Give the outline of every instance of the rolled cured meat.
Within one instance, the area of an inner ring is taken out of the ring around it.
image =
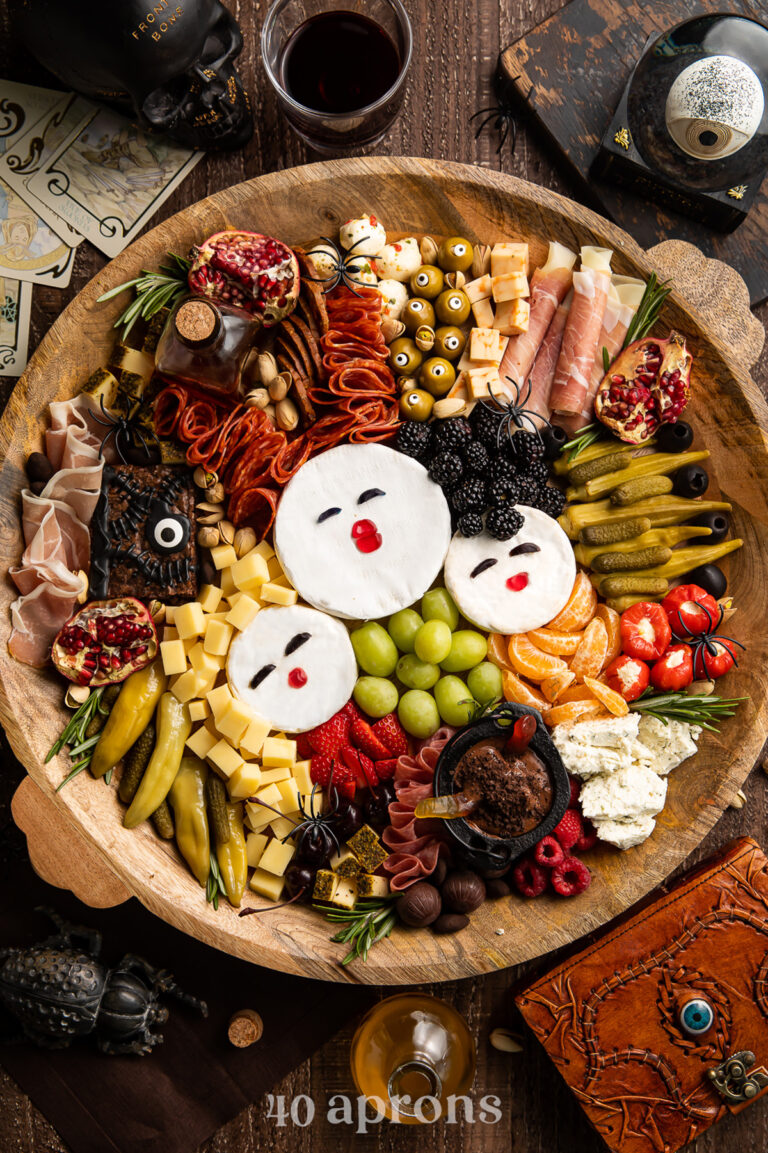
[[[530,393],[525,402],[525,408],[542,417],[542,422],[548,420],[550,415],[549,400],[566,324],[573,296],[571,291],[556,310],[542,342],[529,375]]]
[[[611,250],[585,245],[581,250],[581,269],[573,275],[574,299],[568,316],[550,397],[550,407],[553,413],[569,416],[581,414],[589,387],[598,349],[611,281],[610,272]]]
[[[511,337],[508,342],[499,369],[501,380],[505,382],[507,377],[515,381],[522,390],[557,309],[571,288],[576,254],[561,244],[553,241],[549,246],[548,256],[544,265],[534,271],[530,287],[530,313],[527,331]]]

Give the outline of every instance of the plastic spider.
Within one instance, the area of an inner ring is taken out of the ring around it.
[[[495,105],[481,109],[470,117],[470,124],[480,117],[484,117],[476,129],[475,136],[476,141],[488,124],[492,124],[493,129],[502,134],[495,154],[500,154],[511,133],[511,153],[515,151],[517,132],[515,113],[507,94],[508,85],[499,65],[494,78],[494,94],[497,100]]]
[[[361,286],[354,279],[354,274],[359,273],[365,269],[362,263],[355,265],[354,260],[369,261],[375,259],[374,254],[355,253],[355,248],[371,239],[369,236],[363,237],[353,245],[344,254],[335,241],[328,237],[324,236],[319,238],[335,251],[335,263],[330,273],[325,276],[306,277],[305,278],[323,284],[323,293],[328,294],[341,283],[357,296],[362,297],[357,288]],[[306,255],[311,258],[314,252],[328,256],[324,249],[316,248],[308,251]]]
[[[718,642],[726,641],[740,648],[745,652],[745,646],[734,638],[716,633],[724,618],[724,607],[719,605],[718,619],[715,621],[712,613],[706,604],[696,602],[698,607],[706,614],[708,625],[702,632],[692,635],[684,631],[680,634],[672,628],[672,636],[676,642],[688,643],[691,647],[694,670],[701,668],[706,676],[709,677],[708,659],[715,659],[718,655]],[[720,644],[721,648],[730,652],[734,666],[738,668],[738,661],[734,652],[725,645]],[[679,605],[677,611],[679,621],[683,624]]]
[[[495,415],[501,417],[497,433],[497,447],[501,447],[502,440],[506,434],[511,444],[515,429],[524,430],[527,424],[541,442],[541,426],[551,427],[550,422],[534,410],[525,407],[531,395],[532,386],[529,378],[523,394],[519,384],[507,375],[506,380],[514,391],[514,399],[507,400],[497,395],[489,388],[490,403],[484,399],[479,400],[481,404]]]
[[[115,451],[123,464],[129,463],[125,453],[135,452],[139,447],[138,440],[149,464],[153,459],[153,453],[144,435],[145,431],[159,450],[161,444],[153,431],[144,426],[143,430],[140,422],[141,404],[138,398],[131,395],[126,397],[127,415],[115,415],[105,408],[103,393],[100,397],[100,407],[104,420],[94,412],[90,415],[97,423],[109,429],[101,441],[99,452],[102,457],[107,442],[112,438]]]

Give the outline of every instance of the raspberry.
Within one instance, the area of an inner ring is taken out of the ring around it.
[[[309,731],[306,736],[313,752],[333,756],[338,753],[339,749],[349,743],[350,719],[343,710],[337,713],[326,722]]]
[[[565,897],[575,896],[585,891],[591,882],[591,873],[587,866],[575,856],[567,856],[561,863],[553,868],[550,874],[553,888],[558,895]]]
[[[574,809],[568,809],[559,823],[554,830],[554,835],[566,853],[576,845],[583,832],[582,820],[580,814]]]
[[[406,735],[395,713],[390,713],[374,723],[371,729],[386,747],[390,756],[397,758],[408,753],[408,743]]]
[[[576,808],[578,805],[581,788],[581,783],[577,777],[569,777],[570,790],[570,798],[568,808]]]
[[[372,759],[364,753],[350,745],[339,750],[339,755],[344,765],[352,771],[356,784],[362,788],[374,788],[378,783],[378,779]]]
[[[547,887],[548,870],[543,869],[534,861],[529,858],[525,858],[513,868],[512,876],[515,886],[522,896],[532,898],[541,895]]]
[[[583,833],[574,845],[574,849],[579,852],[584,852],[593,848],[597,841],[598,837],[598,831],[589,819],[583,819]]]
[[[334,788],[338,789],[340,794],[351,799],[355,796],[355,775],[353,771],[334,757],[324,754],[314,754],[311,759],[310,772],[310,778],[313,783],[324,789],[328,787],[332,776]]]
[[[355,745],[374,761],[387,758],[391,750],[373,730],[369,722],[361,718],[356,718],[351,721],[350,730],[350,736]]]
[[[397,758],[388,758],[390,759],[379,760],[374,763],[374,769],[380,781],[391,779],[394,775],[398,763]]]
[[[562,863],[565,855],[562,847],[559,841],[553,836],[546,836],[535,846],[534,853],[534,858],[539,865],[545,868],[552,868]]]

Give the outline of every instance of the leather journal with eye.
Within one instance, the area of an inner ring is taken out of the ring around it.
[[[768,859],[754,840],[740,839],[579,953],[560,964],[517,996],[516,1001],[525,1019],[579,1101],[591,1124],[615,1153],[674,1153],[730,1112],[738,1112],[768,1088]]]

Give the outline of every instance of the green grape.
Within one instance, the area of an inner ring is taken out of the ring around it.
[[[419,659],[435,663],[439,663],[447,657],[451,649],[452,634],[449,626],[445,621],[435,618],[425,622],[416,635],[414,643],[414,650]]]
[[[396,675],[403,685],[411,689],[425,690],[430,688],[436,683],[440,676],[440,667],[436,664],[420,660],[415,654],[405,654],[398,662],[396,669]]]
[[[398,702],[398,691],[393,682],[384,678],[369,676],[360,676],[357,681],[353,693],[354,700],[369,717],[380,718],[395,710]]]
[[[414,609],[403,609],[396,613],[390,618],[387,628],[390,636],[402,653],[411,653],[414,649],[415,635],[424,623],[420,615]]]
[[[491,662],[483,661],[470,671],[467,678],[467,684],[475,700],[484,705],[501,698],[503,694],[502,673],[500,668]]]
[[[473,717],[476,704],[472,697],[467,685],[457,676],[449,675],[440,678],[434,688],[434,696],[441,718],[445,723],[458,728],[468,723]]]
[[[439,620],[447,623],[452,632],[456,628],[459,620],[459,613],[456,605],[451,595],[446,588],[438,587],[426,591],[421,602],[421,614],[424,621]]]
[[[462,672],[470,669],[485,659],[487,652],[487,640],[482,634],[473,630],[464,629],[453,632],[450,652],[440,663],[444,671],[450,673]]]
[[[439,728],[440,718],[435,700],[428,692],[413,689],[406,692],[400,699],[398,707],[398,717],[405,731],[418,739],[427,739]]]
[[[368,622],[352,632],[350,637],[358,664],[364,672],[377,677],[388,677],[394,672],[398,658],[396,645],[386,630],[377,622]]]

